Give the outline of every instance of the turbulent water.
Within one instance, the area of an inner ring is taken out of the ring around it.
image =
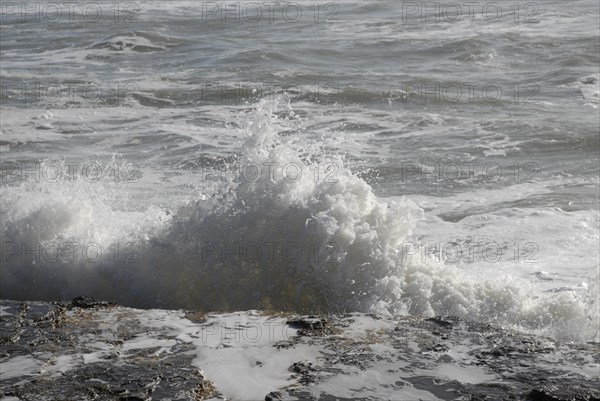
[[[229,310],[262,309],[329,312],[351,311],[424,315],[453,315],[571,339],[590,339],[598,336],[599,202],[599,8],[597,0],[480,3],[365,1],[252,3],[240,2],[159,1],[76,3],[3,3],[1,21],[1,137],[2,178],[1,223],[2,259],[0,297],[27,300],[62,300],[85,294],[132,306]]]

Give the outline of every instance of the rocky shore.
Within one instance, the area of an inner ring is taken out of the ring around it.
[[[77,298],[68,303],[0,301],[0,397],[1,401],[86,400],[324,400],[470,400],[587,401],[600,400],[600,343],[567,343],[484,324],[445,317],[427,319],[407,316],[390,319],[385,317],[355,313],[339,316],[302,316],[254,311],[228,313],[132,309],[88,298]]]

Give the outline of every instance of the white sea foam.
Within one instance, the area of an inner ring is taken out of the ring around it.
[[[510,276],[483,278],[453,266],[401,255],[400,244],[407,239],[422,215],[422,210],[407,198],[379,199],[369,185],[346,168],[342,156],[322,153],[319,143],[303,146],[285,135],[286,118],[277,115],[293,116],[293,111],[283,105],[261,102],[253,112],[244,117],[246,136],[237,166],[272,166],[272,170],[254,180],[243,178],[203,181],[204,196],[181,207],[132,210],[122,207],[129,187],[111,182],[30,182],[3,188],[2,232],[3,256],[1,289],[3,296],[28,299],[58,299],[84,294],[117,300],[126,305],[150,307],[180,307],[234,310],[260,308],[297,311],[354,311],[431,316],[448,314],[534,330],[544,328],[546,333],[566,338],[587,338],[597,334],[597,287],[590,285],[587,293],[568,291],[534,295],[525,284]],[[76,258],[49,261],[44,255],[33,264],[30,253],[35,244],[49,247],[69,243],[98,245],[104,253],[76,253]],[[334,166],[335,176],[315,177],[314,171],[326,161]],[[114,251],[125,244],[135,244],[129,259]],[[302,176],[287,169],[289,165],[301,166]]]

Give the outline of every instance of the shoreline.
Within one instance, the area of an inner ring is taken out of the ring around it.
[[[338,316],[303,316],[253,311],[218,313],[177,310],[140,310],[80,297],[69,303],[31,302],[0,300],[0,394],[2,401],[31,400],[335,400],[452,400],[456,399],[575,400],[600,400],[600,344],[592,342],[573,344],[450,317],[425,318],[406,316],[391,320],[382,316],[354,313]]]

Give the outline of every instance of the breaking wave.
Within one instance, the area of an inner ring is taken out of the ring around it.
[[[130,187],[107,179],[91,182],[64,179],[59,184],[33,180],[3,187],[1,297],[17,299],[62,300],[83,294],[117,301],[128,306],[222,310],[265,309],[304,312],[335,312],[356,311],[388,314],[451,315],[532,330],[545,329],[545,333],[564,338],[582,339],[597,336],[597,286],[590,285],[586,294],[569,291],[535,294],[526,284],[509,277],[477,278],[458,268],[401,254],[401,246],[424,213],[411,200],[378,198],[368,184],[344,166],[343,156],[325,152],[322,142],[302,145],[307,139],[285,134],[286,120],[294,117],[293,109],[278,110],[279,104],[263,102],[245,116],[243,148],[234,161],[227,161],[227,172],[205,169],[190,176],[201,193],[194,200],[168,210],[163,207],[131,208]]]

